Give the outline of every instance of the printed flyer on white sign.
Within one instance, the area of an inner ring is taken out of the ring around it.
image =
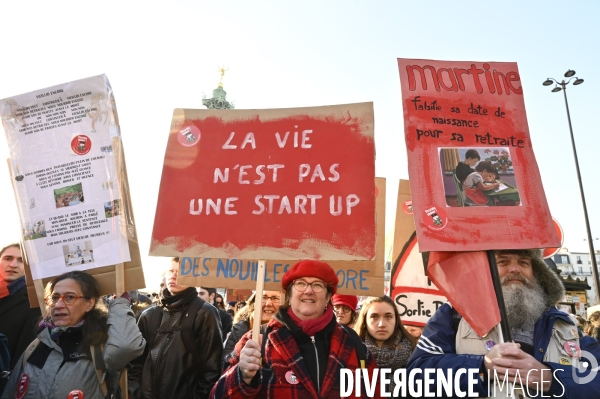
[[[118,178],[116,155],[113,151],[115,140],[120,144],[120,134],[116,109],[111,87],[105,74],[4,99],[0,104],[0,112],[10,151],[9,165],[21,218],[22,234],[33,278],[38,279],[54,276],[72,270],[84,270],[131,261],[124,223],[124,215]]]

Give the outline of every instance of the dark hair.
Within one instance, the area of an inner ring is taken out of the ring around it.
[[[171,260],[178,263],[180,262],[180,258],[178,257],[173,257]]]
[[[219,308],[224,309],[224,299],[221,295],[217,293],[215,296],[215,302]],[[221,303],[217,302],[217,298],[219,298],[223,301],[219,302]]]
[[[3,247],[0,251],[0,258],[6,250],[10,248],[17,248],[21,251],[22,251],[21,247],[19,243],[13,243]]]
[[[481,158],[477,150],[471,149],[467,151],[465,155],[465,159],[476,159],[480,160]]]
[[[481,172],[486,171],[489,173],[494,173],[496,176],[497,171],[495,167],[488,161],[483,161],[479,163],[478,163],[475,169],[477,172]]]
[[[388,340],[391,340],[399,334],[401,335],[409,341],[413,350],[416,346],[416,340],[406,329],[402,323],[397,307],[391,298],[387,296],[383,296],[379,297],[372,297],[366,300],[362,305],[357,322],[353,328],[364,342],[367,332],[367,314],[369,309],[373,303],[388,303],[394,310],[396,323],[394,332]]]
[[[74,280],[79,286],[85,298],[89,300],[94,298],[95,302],[94,307],[88,312],[84,316],[83,332],[84,342],[90,345],[94,345],[106,342],[108,338],[108,327],[107,323],[108,313],[106,308],[100,300],[100,290],[99,285],[95,278],[85,271],[71,271],[60,275],[54,278],[47,287],[48,294],[52,293],[57,283],[63,280],[70,279]]]
[[[206,287],[202,287],[202,286],[199,288],[206,290],[208,293],[209,299],[210,297],[210,296],[214,294],[215,295],[215,299],[214,297],[212,305],[216,304],[213,302],[216,300],[217,290],[214,288]]]
[[[201,288],[205,290],[209,293],[209,296],[213,294],[215,294],[215,298],[216,297],[217,291],[215,288],[203,287],[201,285],[200,289]]]
[[[351,318],[349,323],[348,324],[349,326],[353,326],[356,322],[358,318],[359,313],[354,309],[352,309],[351,312]]]

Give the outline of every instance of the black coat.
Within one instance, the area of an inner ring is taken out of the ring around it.
[[[241,339],[244,334],[250,330],[250,323],[246,320],[242,320],[232,326],[231,333],[227,339],[224,346],[223,355],[223,369],[227,368],[226,367],[226,359],[228,355],[232,353],[237,343]]]
[[[181,332],[176,330],[181,326],[182,316],[189,307],[189,301],[175,308],[170,309],[162,306],[157,306],[149,308],[142,313],[138,321],[138,326],[144,338],[148,342],[152,333],[149,325],[154,312],[161,312],[160,330],[168,330],[169,332],[156,335],[150,349],[147,344],[143,355],[132,362],[129,377],[129,390],[132,399],[159,399],[180,398],[201,399],[208,398],[211,389],[221,375],[222,340],[217,308],[205,302],[196,314],[193,325],[195,340],[197,347],[194,355],[186,346],[183,340]],[[197,355],[203,358],[198,359]]]
[[[233,321],[231,315],[224,310],[217,307],[216,308],[218,311],[221,324],[221,328],[223,336],[223,342],[232,328],[232,323]]]
[[[11,369],[13,369],[16,363],[29,344],[36,338],[38,330],[36,323],[41,319],[41,312],[39,308],[30,308],[29,300],[27,292],[27,287],[24,286],[12,295],[0,299],[0,333],[5,335],[8,340],[8,347],[11,358]]]

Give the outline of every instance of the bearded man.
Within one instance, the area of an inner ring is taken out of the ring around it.
[[[566,313],[557,310],[555,305],[564,296],[564,288],[558,276],[548,268],[541,256],[541,250],[496,250],[496,259],[513,342],[502,343],[498,326],[482,337],[478,336],[468,323],[448,304],[442,305],[429,321],[423,332],[420,340],[407,365],[408,371],[415,369],[452,369],[454,378],[460,369],[478,369],[480,374],[473,389],[478,397],[515,398],[542,397],[583,398],[600,397],[600,377],[597,372],[600,355],[600,343],[578,330]],[[454,385],[454,392],[469,392],[469,377],[465,372]],[[505,382],[517,382],[511,389]],[[494,391],[494,380],[501,382]],[[437,386],[430,385],[430,390],[438,390]]]

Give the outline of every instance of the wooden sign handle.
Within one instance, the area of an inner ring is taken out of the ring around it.
[[[252,337],[252,339],[259,343],[260,343],[259,338],[262,315],[262,299],[264,287],[265,267],[265,260],[259,260],[258,265],[256,287],[255,296],[254,319]]]
[[[46,305],[44,295],[45,289],[41,278],[33,281],[40,309],[42,314],[45,318],[46,310]]]
[[[124,263],[120,263],[115,265],[115,269],[116,289],[116,293],[120,295],[121,294],[125,292],[125,286],[124,267]]]

